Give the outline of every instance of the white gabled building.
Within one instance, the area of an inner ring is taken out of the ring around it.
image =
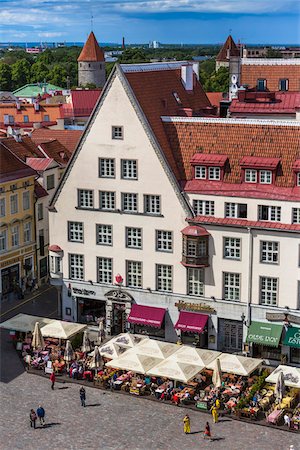
[[[237,352],[246,351],[272,359],[280,359],[282,353],[295,362],[300,362],[299,349],[284,345],[283,325],[300,323],[299,305],[300,275],[299,262],[300,200],[299,127],[295,124],[206,118],[213,110],[195,75],[196,68],[184,62],[116,66],[106,86],[50,205],[50,271],[53,282],[62,287],[62,315],[63,319],[96,324],[100,317],[104,317],[107,334],[116,334],[130,328],[175,342],[180,333],[184,342],[193,342],[196,334],[202,347]],[[295,326],[287,332],[297,331]]]

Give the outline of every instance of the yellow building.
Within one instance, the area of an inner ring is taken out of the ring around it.
[[[26,287],[30,287],[36,275],[36,257],[35,216],[34,209],[35,211],[34,183],[37,173],[18,158],[0,141],[0,290],[2,299],[12,298],[21,296]]]

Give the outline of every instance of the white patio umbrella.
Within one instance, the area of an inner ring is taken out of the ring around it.
[[[102,364],[102,358],[100,353],[99,348],[98,346],[95,346],[93,357],[90,363],[90,368],[99,368]]]
[[[34,350],[38,350],[39,349],[41,350],[45,348],[45,345],[43,337],[41,331],[40,327],[39,322],[36,322],[35,324],[32,341],[32,346]]]
[[[213,385],[217,388],[221,387],[222,381],[222,377],[220,360],[218,357],[214,362],[213,374],[212,381]]]
[[[88,336],[88,332],[86,329],[83,334],[82,348],[81,346],[81,348],[84,353],[86,353],[90,351],[91,350],[90,343]]]
[[[285,392],[285,384],[283,371],[281,370],[278,375],[278,376],[275,387],[275,392],[276,398],[279,404],[281,402]]]
[[[101,344],[104,336],[104,325],[103,320],[101,320],[99,321],[98,334],[98,340],[99,344]]]
[[[70,362],[73,358],[74,360],[74,351],[71,343],[70,340],[67,340],[65,349],[64,356],[65,361]]]

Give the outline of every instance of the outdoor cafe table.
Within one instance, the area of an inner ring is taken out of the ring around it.
[[[277,424],[283,412],[282,410],[274,410],[266,419],[268,423],[270,423]]]

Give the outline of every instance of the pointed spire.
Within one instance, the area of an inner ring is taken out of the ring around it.
[[[105,60],[104,53],[102,49],[100,47],[93,32],[91,32],[79,56],[77,61],[92,62],[97,62],[95,61],[104,62]]]
[[[216,58],[217,61],[229,61],[229,57],[232,56],[240,56],[240,52],[231,35],[229,35],[226,41],[218,54]]]

